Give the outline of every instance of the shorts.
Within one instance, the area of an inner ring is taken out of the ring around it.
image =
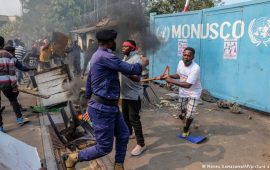
[[[195,111],[196,113],[196,108],[198,103],[198,99],[195,98],[181,97],[179,98],[180,108],[180,109],[183,115],[184,113],[187,120],[188,119],[193,119],[194,117]],[[182,112],[186,111],[185,112],[185,113]]]

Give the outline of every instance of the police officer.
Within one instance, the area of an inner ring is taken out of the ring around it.
[[[140,75],[144,67],[148,66],[148,60],[144,57],[141,58],[141,64],[138,63],[134,64],[129,64],[116,57],[112,52],[116,50],[116,44],[115,40],[117,36],[117,32],[113,30],[102,30],[96,33],[96,38],[98,41],[99,47],[92,57],[90,63],[90,69],[86,86],[86,98],[89,99],[88,112],[93,123],[97,145],[93,146],[80,151],[78,153],[64,154],[63,158],[65,162],[66,168],[74,169],[75,164],[79,161],[86,161],[93,160],[106,155],[112,152],[114,136],[116,139],[116,144],[115,149],[116,149],[114,170],[124,170],[124,165],[123,165],[126,153],[129,136],[129,131],[121,113],[119,112],[118,101],[120,93],[120,85],[118,75],[118,71],[125,75]]]

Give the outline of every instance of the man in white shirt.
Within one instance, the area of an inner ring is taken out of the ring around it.
[[[196,111],[197,104],[201,94],[202,89],[200,79],[200,66],[193,61],[195,53],[195,51],[192,47],[188,47],[183,51],[183,55],[182,60],[180,60],[178,65],[177,72],[176,74],[172,75],[164,76],[166,75],[161,75],[161,79],[165,79],[167,83],[170,83],[179,86],[179,99],[181,112],[180,119],[184,120],[184,117],[186,120],[186,124],[184,128],[183,127],[183,132],[182,136],[186,138],[189,134],[189,128],[194,118],[194,114]],[[180,79],[180,81],[176,80],[173,79]]]

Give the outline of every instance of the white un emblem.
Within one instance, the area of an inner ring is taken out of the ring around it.
[[[256,44],[256,46],[260,46],[261,44],[265,44],[263,45],[268,46],[269,43],[270,45],[270,18],[264,17],[257,19],[253,19],[250,23],[248,31],[249,35],[250,38],[252,43]]]
[[[167,26],[158,26],[156,29],[156,35],[158,39],[162,42],[167,42],[169,40],[170,36],[170,28]]]

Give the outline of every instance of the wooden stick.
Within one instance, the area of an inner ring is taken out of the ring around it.
[[[158,80],[158,78],[156,77],[152,78],[150,78],[141,80],[141,82],[146,82],[156,80]]]
[[[18,92],[19,91],[23,93],[29,94],[35,96],[46,99],[50,98],[50,95],[46,95],[38,94],[34,92],[23,89],[18,88]]]
[[[150,78],[141,80],[141,82],[146,82],[156,80],[161,80],[157,77],[153,77],[155,78]],[[166,67],[164,70],[163,74],[168,76],[170,72],[170,68],[171,67],[167,66]]]

